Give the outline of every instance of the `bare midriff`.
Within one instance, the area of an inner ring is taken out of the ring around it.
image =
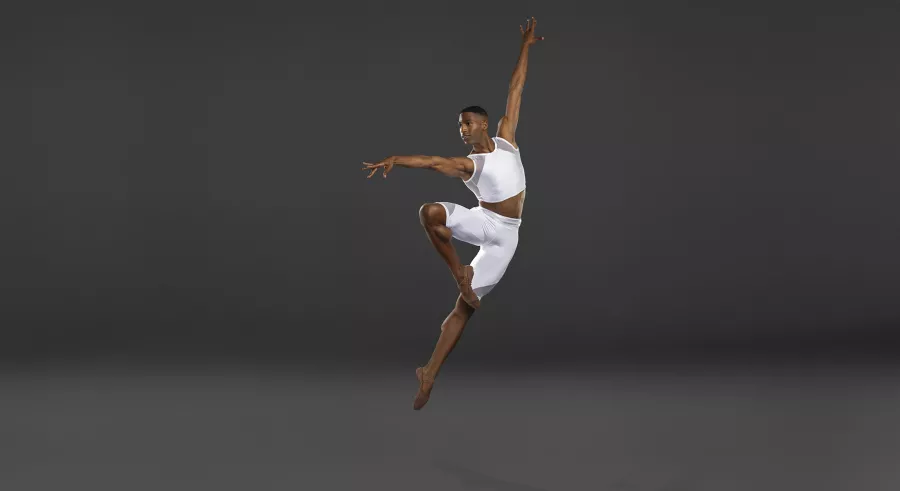
[[[516,195],[500,202],[488,202],[480,201],[480,206],[484,208],[506,217],[519,219],[522,215],[526,191],[524,190]]]

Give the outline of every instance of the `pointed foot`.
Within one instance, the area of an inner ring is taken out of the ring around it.
[[[416,376],[419,382],[419,389],[416,395],[413,406],[414,410],[420,410],[426,405],[430,398],[430,394],[434,383],[434,379],[426,375],[423,367],[418,367],[416,370]]]

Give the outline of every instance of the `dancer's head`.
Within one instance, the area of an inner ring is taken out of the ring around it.
[[[465,144],[472,145],[482,143],[489,139],[488,134],[488,114],[486,110],[478,106],[468,106],[460,111],[459,116],[459,128],[460,136]]]

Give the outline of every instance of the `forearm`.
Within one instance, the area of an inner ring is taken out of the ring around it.
[[[457,157],[446,158],[448,157],[417,155],[412,155],[408,156],[393,156],[385,160],[391,164],[403,167],[424,169],[434,171],[450,177],[460,177],[474,171],[472,159],[467,158]]]
[[[394,156],[390,157],[390,161],[395,165],[402,167],[428,169],[434,168],[436,159],[432,156],[418,155],[410,155],[408,156]]]
[[[520,49],[519,57],[510,82],[510,89],[520,89],[524,87],[526,77],[528,61],[529,45],[525,43],[523,43]]]

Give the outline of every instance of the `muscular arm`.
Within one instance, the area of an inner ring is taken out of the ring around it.
[[[516,146],[515,134],[518,123],[521,100],[526,78],[528,62],[529,47],[537,41],[544,39],[534,37],[534,29],[537,21],[532,18],[530,24],[526,23],[527,29],[523,29],[523,39],[517,63],[510,81],[505,115],[499,121],[497,136],[506,140]]]
[[[515,145],[515,134],[518,122],[522,95],[526,78],[529,46],[523,44],[520,50],[519,58],[510,83],[509,88],[505,115],[499,120],[497,136],[506,140]]]
[[[465,179],[471,176],[474,171],[474,162],[470,159],[466,157],[448,157],[417,155],[411,155],[407,156],[392,156],[375,164],[365,164],[364,170],[373,170],[369,177],[380,168],[384,168],[384,175],[386,176],[393,166],[424,169],[438,172],[449,177],[457,177]]]
[[[449,177],[469,177],[474,171],[474,164],[471,159],[464,157],[447,157],[433,156],[414,155],[410,156],[392,156],[394,164],[402,167],[419,168],[435,171]]]

